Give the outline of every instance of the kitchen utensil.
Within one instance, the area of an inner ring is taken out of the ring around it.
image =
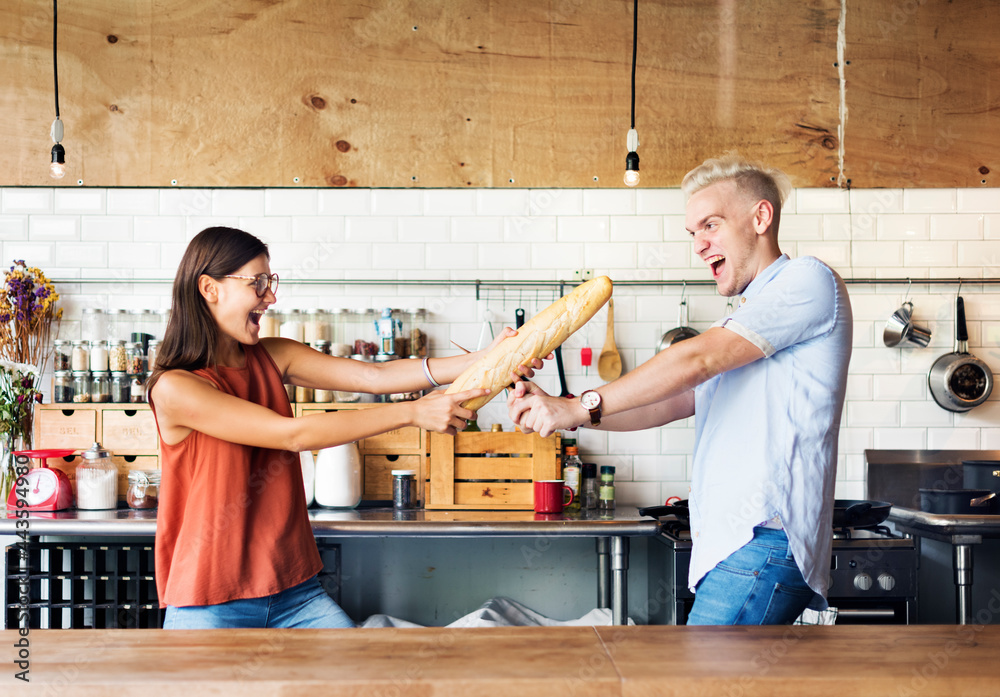
[[[960,489],[948,490],[919,488],[920,506],[922,511],[934,514],[987,515],[995,513],[998,509],[998,498],[996,494],[988,489]]]
[[[886,347],[909,346],[927,347],[932,335],[930,331],[913,323],[912,318],[913,303],[908,301],[903,303],[899,309],[894,312],[886,323],[883,333],[883,341]]]
[[[606,341],[598,360],[598,373],[602,380],[609,382],[616,379],[621,375],[622,369],[621,358],[615,343],[614,334],[614,320],[613,299],[608,299],[608,312]]]
[[[939,357],[932,366],[928,374],[928,385],[935,402],[944,409],[955,412],[965,412],[983,403],[991,394],[993,383],[993,374],[987,365],[968,351],[968,335],[963,297],[958,296],[956,303],[956,347],[954,352]]]
[[[523,325],[525,321],[525,310],[522,308],[516,308],[515,311],[515,328],[519,329]]]
[[[699,332],[688,326],[689,321],[688,314],[688,307],[686,298],[682,297],[678,310],[678,326],[670,330],[663,335],[657,347],[657,353],[674,344],[680,341],[697,336]]]
[[[573,396],[571,392],[568,389],[561,350],[561,346],[555,349],[554,352],[557,368],[558,377],[560,385],[560,397],[569,397]]]
[[[892,507],[890,503],[879,501],[851,500],[834,500],[833,523],[833,528],[862,528],[881,524],[888,516]]]
[[[29,470],[19,478],[10,492],[7,502],[7,511],[14,511],[20,508],[32,511],[55,511],[70,508],[74,500],[72,486],[66,474],[60,470],[49,468],[47,457],[64,457],[76,453],[71,449],[51,449],[47,450],[36,450],[14,451],[16,465],[19,469],[28,465],[28,458],[38,458],[41,465]],[[19,507],[18,503],[19,494],[23,502]]]
[[[879,501],[849,500],[838,500],[834,500],[833,521],[833,528],[849,528],[868,527],[880,524],[887,518],[891,509],[891,504]],[[678,500],[672,505],[655,506],[642,508],[638,511],[640,515],[658,518],[667,515],[674,515],[683,523],[689,523],[689,509],[687,500]]]
[[[968,489],[986,489],[1000,495],[1000,461],[986,460],[968,460],[962,462],[963,476],[963,486]]]

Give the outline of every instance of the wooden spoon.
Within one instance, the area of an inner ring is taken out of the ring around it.
[[[621,375],[622,367],[620,355],[615,344],[613,322],[613,299],[609,299],[608,304],[608,315],[606,340],[598,360],[598,374],[604,381],[609,382],[616,379]]]

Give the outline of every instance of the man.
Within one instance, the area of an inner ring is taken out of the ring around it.
[[[524,430],[549,435],[553,430],[582,426],[625,431],[658,426],[694,415],[696,431],[690,509],[693,545],[689,584],[697,595],[687,624],[779,624],[792,622],[805,608],[824,609],[827,588],[838,437],[852,338],[852,313],[844,282],[833,270],[812,256],[792,260],[780,251],[777,238],[781,205],[791,185],[783,174],[730,156],[709,160],[687,174],[681,185],[688,197],[685,222],[697,254],[708,266],[722,296],[739,297],[731,314],[700,335],[672,345],[626,375],[578,398],[550,397],[534,385],[519,382],[509,398],[510,416]]]

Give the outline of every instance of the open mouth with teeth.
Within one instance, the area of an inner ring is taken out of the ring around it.
[[[705,260],[711,269],[714,278],[718,278],[721,274],[725,263],[725,257],[722,255],[714,255],[705,259]]]
[[[259,326],[260,322],[265,310],[255,310],[251,312],[249,317],[252,324]]]

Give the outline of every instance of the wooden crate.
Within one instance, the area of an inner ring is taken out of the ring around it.
[[[462,432],[453,437],[435,433],[429,433],[429,481],[425,491],[429,492],[423,507],[430,509],[531,510],[533,506],[533,481],[561,478],[559,434],[542,439],[538,434],[525,434],[517,432]]]

